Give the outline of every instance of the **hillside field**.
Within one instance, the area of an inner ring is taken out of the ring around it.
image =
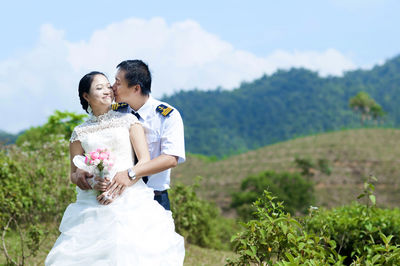
[[[239,190],[241,181],[248,176],[267,170],[284,171],[299,171],[294,161],[296,157],[303,158],[309,158],[314,161],[321,159],[327,159],[332,170],[331,175],[327,175],[315,170],[315,174],[312,178],[315,184],[317,200],[317,206],[331,207],[346,204],[356,199],[357,195],[361,193],[364,180],[371,174],[379,178],[376,187],[377,202],[378,206],[393,207],[397,206],[400,201],[399,185],[400,181],[400,129],[358,129],[356,130],[346,130],[303,137],[279,143],[214,162],[202,156],[188,154],[186,163],[177,166],[172,173],[172,181],[191,185],[198,176],[202,177],[198,191],[202,198],[216,202],[221,208],[224,214],[230,216],[235,215],[230,206],[232,192]]]

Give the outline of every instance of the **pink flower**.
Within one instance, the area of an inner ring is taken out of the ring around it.
[[[89,164],[89,160],[90,161],[88,157],[86,155],[85,158],[85,164]]]
[[[108,158],[110,156],[105,152],[101,152],[103,153],[100,153],[98,158],[101,160],[104,160]]]
[[[99,153],[97,152],[91,152],[90,155],[91,159],[95,160],[99,158]]]

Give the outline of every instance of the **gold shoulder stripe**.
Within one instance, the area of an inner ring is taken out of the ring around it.
[[[174,109],[163,104],[159,104],[161,105],[157,106],[156,111],[158,112],[165,117],[167,117]]]
[[[121,102],[123,103],[115,103],[111,105],[112,110],[116,111],[121,108],[127,107],[128,105],[129,104],[125,103]]]

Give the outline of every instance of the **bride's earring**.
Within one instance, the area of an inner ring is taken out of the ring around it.
[[[93,111],[90,105],[89,104],[87,110],[89,114],[93,114]]]

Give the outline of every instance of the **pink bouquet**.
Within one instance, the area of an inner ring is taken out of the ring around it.
[[[73,162],[75,166],[92,174],[95,176],[98,176],[104,179],[104,178],[108,177],[111,181],[117,171],[113,168],[114,162],[113,156],[112,156],[110,151],[106,148],[99,148],[94,151],[85,154],[85,156],[77,155],[73,158]],[[94,178],[88,178],[89,183],[92,187],[96,184]]]
[[[106,149],[101,149],[99,148],[95,151],[93,151],[88,154],[85,154],[85,164],[89,166],[95,166],[95,169],[97,169],[100,177],[104,178],[105,174],[110,171],[114,163],[113,158],[112,160],[111,153]]]

